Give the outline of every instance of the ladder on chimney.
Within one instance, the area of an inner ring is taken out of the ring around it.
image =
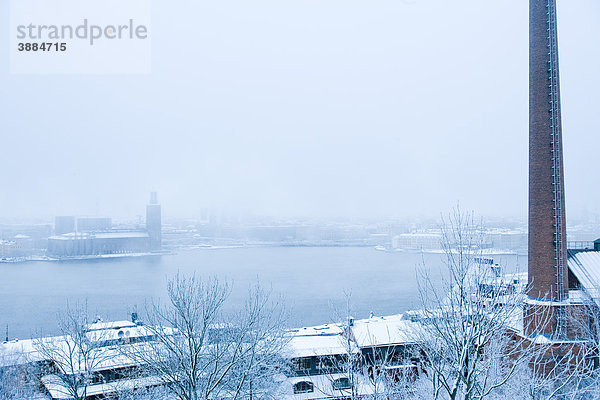
[[[559,67],[557,33],[556,0],[548,0],[547,4],[548,28],[548,61],[550,109],[552,134],[551,134],[553,169],[554,219],[554,235],[556,270],[556,295],[559,302],[566,300],[565,296],[567,288],[564,287],[565,267],[565,254],[563,233],[564,225],[563,217],[564,213],[562,208],[563,204],[561,136],[561,126],[559,80]],[[556,336],[562,339],[566,332],[566,309],[560,304],[555,310],[557,319]]]

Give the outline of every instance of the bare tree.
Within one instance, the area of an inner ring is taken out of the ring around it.
[[[351,331],[357,343],[361,348],[361,370],[366,379],[369,389],[363,398],[375,400],[392,400],[409,398],[412,394],[417,393],[415,385],[421,371],[418,360],[420,348],[412,342],[413,332],[419,326],[409,321],[400,318],[400,316],[380,317],[371,316],[368,320],[357,321]]]
[[[579,291],[580,303],[576,305],[566,314],[572,336],[580,339],[573,343],[571,351],[554,355],[553,367],[549,373],[544,374],[536,373],[534,366],[531,378],[528,382],[529,395],[527,399],[536,400],[544,400],[559,397],[563,399],[590,399],[595,400],[600,399],[600,370],[598,369],[600,352],[600,309],[591,294],[585,291]],[[572,368],[560,368],[560,365],[568,365]],[[542,369],[544,364],[540,363],[537,369]],[[592,290],[592,294],[596,294],[598,290]]]
[[[136,351],[132,356],[148,369],[148,374],[160,378],[175,397],[182,400],[193,400],[215,398],[239,399],[245,396],[252,397],[257,392],[264,392],[269,373],[277,368],[276,363],[283,336],[282,326],[283,316],[277,303],[272,301],[269,293],[256,286],[252,291],[244,309],[228,318],[222,310],[231,291],[230,285],[215,278],[204,281],[194,276],[188,277],[178,274],[168,282],[168,304],[153,303],[148,308],[148,326],[155,340],[148,342],[144,348],[135,347]]]
[[[125,390],[119,391],[110,399],[119,400],[167,400],[172,399],[170,392],[167,388],[163,387],[157,387],[153,388],[142,388],[135,390]]]
[[[411,368],[403,369],[401,363],[405,361],[406,351],[402,350],[395,340],[402,334],[395,325],[388,327],[387,337],[381,342],[379,337],[369,330],[369,324],[364,324],[364,320],[356,321],[353,316],[350,292],[345,292],[345,312],[333,311],[337,316],[334,320],[337,326],[342,327],[342,334],[339,339],[340,346],[343,350],[343,354],[324,359],[329,368],[325,369],[329,382],[329,387],[321,390],[323,394],[328,396],[332,395],[347,399],[392,400],[401,398],[402,392],[399,388],[403,382],[408,383],[413,371],[407,371]],[[359,347],[361,343],[370,343],[364,350]],[[360,329],[357,337],[358,324],[363,324]]]
[[[378,400],[394,400],[406,398],[408,391],[414,384],[416,377],[411,369],[399,369],[397,363],[397,355],[393,347],[387,347],[373,348],[369,358],[363,355],[363,372],[366,376],[370,389],[367,399]]]
[[[51,385],[58,393],[77,400],[87,399],[89,387],[98,382],[99,377],[96,373],[98,367],[110,357],[102,348],[104,343],[100,333],[90,333],[87,306],[78,303],[73,306],[67,305],[66,311],[60,314],[58,322],[59,336],[49,337],[44,337],[34,340],[34,345],[42,358],[49,361],[55,373],[43,378],[47,387]]]
[[[321,392],[322,395],[330,397],[337,396],[352,400],[362,398],[365,390],[364,381],[361,369],[361,362],[359,349],[352,334],[352,327],[354,320],[352,309],[352,296],[351,291],[343,291],[345,301],[343,311],[331,304],[333,319],[332,317],[333,326],[339,327],[340,331],[338,343],[339,345],[340,353],[317,357],[319,364],[318,369],[324,376],[327,383],[324,387],[316,385],[317,390]]]
[[[443,281],[441,291],[433,282],[428,272],[422,272],[419,280],[422,309],[417,315],[422,327],[416,340],[421,344],[427,367],[427,378],[432,386],[432,398],[464,399],[464,400],[489,398],[506,386],[521,367],[535,360],[542,360],[549,347],[542,344],[529,346],[529,339],[522,335],[524,290],[504,280],[497,270],[482,262],[483,232],[481,225],[476,223],[472,213],[463,213],[457,207],[442,224],[442,243],[447,269],[447,276]]]
[[[7,400],[32,398],[37,391],[37,383],[35,379],[38,375],[39,371],[38,365],[29,361],[26,354],[20,350],[14,349],[11,345],[16,343],[10,343],[0,344],[0,400]]]
[[[264,289],[257,283],[254,287],[249,289],[244,308],[230,317],[235,333],[230,339],[233,350],[231,361],[234,365],[225,382],[225,391],[231,400],[244,399],[252,400],[257,398],[264,399],[273,398],[277,399],[279,386],[274,380],[276,374],[281,373],[285,363],[282,355],[288,340],[284,326],[287,319],[284,309],[278,299],[273,299],[272,294]],[[242,345],[239,349],[237,343]]]
[[[551,361],[542,358],[542,352],[538,351],[534,352],[529,351],[529,355],[535,354],[529,363],[520,363],[506,385],[498,390],[491,398],[496,399],[543,400],[559,399],[563,400],[592,399],[593,392],[588,385],[587,372],[581,368],[581,359],[574,352],[567,351],[565,354],[555,355]],[[571,365],[571,368],[565,368],[564,365]],[[549,370],[548,364],[552,365]]]

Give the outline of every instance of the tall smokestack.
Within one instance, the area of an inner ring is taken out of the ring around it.
[[[162,226],[161,207],[158,203],[157,192],[151,192],[150,201],[146,208],[146,228],[150,237],[151,246],[151,250],[156,251],[161,250],[162,244]]]
[[[528,267],[530,288],[529,297],[558,301],[566,300],[568,295],[566,230],[561,115],[557,33],[556,0],[530,0],[530,79],[529,166],[529,244]]]

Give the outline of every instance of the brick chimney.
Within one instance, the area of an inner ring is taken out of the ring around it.
[[[568,291],[567,253],[561,118],[557,35],[556,0],[530,0],[530,40],[529,147],[529,245],[528,266],[530,289],[529,296],[536,299],[562,301],[567,299]]]

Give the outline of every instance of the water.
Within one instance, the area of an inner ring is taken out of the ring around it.
[[[331,322],[335,319],[335,309],[344,309],[345,293],[351,292],[352,312],[357,319],[367,317],[371,311],[378,315],[396,314],[419,306],[416,267],[424,262],[432,271],[438,271],[443,264],[441,254],[393,253],[377,251],[372,248],[332,247],[265,247],[183,251],[177,254],[158,257],[106,260],[55,262],[38,262],[19,264],[0,264],[0,332],[4,338],[4,327],[8,324],[11,338],[22,338],[55,333],[57,312],[65,308],[67,302],[86,301],[91,315],[101,315],[105,320],[129,319],[130,313],[136,309],[142,314],[147,300],[154,298],[165,298],[166,279],[177,272],[194,273],[203,277],[215,276],[233,281],[233,289],[228,306],[233,307],[242,303],[250,286],[259,280],[262,286],[268,286],[277,295],[281,295],[290,316],[290,325],[298,326]],[[497,256],[495,260],[511,269],[526,268],[526,256]]]

